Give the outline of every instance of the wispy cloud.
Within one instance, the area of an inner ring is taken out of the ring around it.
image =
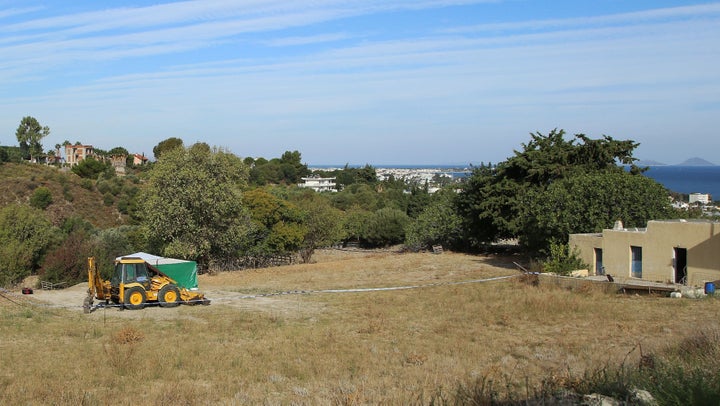
[[[339,41],[351,38],[350,34],[344,33],[329,33],[326,34],[303,36],[286,37],[268,40],[263,42],[268,46],[279,47],[291,46],[306,45]]]
[[[120,8],[33,19],[0,26],[0,57],[4,70],[17,79],[17,72],[41,72],[79,61],[98,61],[156,55],[164,55],[214,47],[221,43],[245,41],[241,35],[268,32],[279,32],[284,29],[303,27],[324,22],[382,11],[439,7],[451,4],[465,4],[473,1],[454,1],[440,0],[419,2],[395,1],[350,1],[326,0],[307,3],[280,1],[251,1],[239,3],[235,1],[210,0],[177,2],[144,7]],[[348,35],[323,33],[309,36],[295,36],[264,40],[269,46],[290,45],[305,45],[322,41],[336,41]]]
[[[377,14],[486,2],[482,1],[322,0],[311,2],[210,0],[177,2],[137,8],[120,8],[39,18],[29,9],[12,19],[24,21],[0,25],[0,93],[14,96],[0,98],[0,104],[9,115],[41,110],[56,121],[59,131],[86,131],[81,127],[96,121],[118,123],[106,130],[110,135],[146,134],[136,142],[148,142],[147,127],[156,123],[171,135],[203,132],[248,134],[273,133],[316,145],[332,134],[373,134],[359,138],[406,149],[411,136],[428,137],[437,132],[449,132],[479,149],[473,138],[480,129],[520,129],[521,136],[543,124],[564,126],[562,121],[595,123],[609,117],[629,128],[659,128],[675,110],[690,106],[716,106],[720,85],[717,67],[720,61],[720,3],[574,18],[530,20],[493,24],[458,25],[450,30],[423,24],[387,35],[388,27],[353,24]],[[261,147],[261,142],[245,138],[241,141],[211,142],[226,146]],[[87,122],[71,124],[72,115],[83,111]],[[368,151],[361,143],[336,147]],[[707,108],[695,122],[706,120],[713,110]]]
[[[607,27],[629,25],[660,23],[671,21],[694,19],[711,19],[716,20],[720,15],[720,4],[703,4],[703,5],[663,8],[633,12],[576,18],[548,19],[498,23],[490,23],[455,27],[442,30],[447,33],[491,33],[497,35],[510,32],[518,32],[575,29],[588,29],[600,27]]]
[[[0,19],[4,19],[10,17],[31,13],[43,9],[40,7],[27,7],[23,8],[13,8],[2,10],[0,10]]]

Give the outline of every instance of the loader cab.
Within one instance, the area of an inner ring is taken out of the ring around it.
[[[151,280],[147,265],[144,260],[138,259],[124,258],[116,262],[113,276],[111,280],[111,285],[115,287],[119,287],[121,283],[125,285],[133,283],[138,283],[147,289],[149,289]]]

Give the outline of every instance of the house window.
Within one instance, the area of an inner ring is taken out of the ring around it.
[[[631,276],[637,278],[642,278],[642,247],[635,246],[631,246]]]

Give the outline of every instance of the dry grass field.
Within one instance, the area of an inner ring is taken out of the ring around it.
[[[590,284],[570,289],[542,283],[538,288],[521,282],[519,278],[482,282],[477,280],[518,274],[510,258],[454,254],[320,251],[315,258],[316,263],[200,276],[200,287],[214,303],[210,306],[150,307],[139,311],[99,309],[88,315],[82,313],[83,285],[56,292],[37,292],[31,297],[0,297],[0,404],[83,404],[88,405],[149,403],[163,405],[225,404],[428,404],[434,399],[450,399],[458,386],[491,381],[495,389],[522,397],[547,380],[574,379],[604,366],[637,365],[641,354],[662,350],[701,330],[719,328],[720,301],[713,299],[696,300],[612,294]],[[416,289],[331,293],[320,290],[423,285]]]

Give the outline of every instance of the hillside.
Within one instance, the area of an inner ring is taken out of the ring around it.
[[[49,166],[30,164],[3,163],[0,167],[0,188],[3,192],[0,196],[0,207],[13,203],[28,203],[34,191],[39,187],[46,187],[51,191],[53,201],[45,210],[52,223],[59,226],[64,219],[75,216],[79,216],[99,228],[105,228],[126,224],[127,218],[119,212],[113,201],[109,206],[104,203],[103,194],[98,191],[93,181],[83,179],[68,170]]]

